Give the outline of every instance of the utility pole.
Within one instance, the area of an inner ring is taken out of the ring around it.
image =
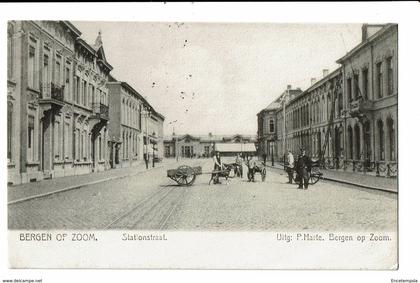
[[[178,121],[176,120],[169,122],[170,126],[172,123],[173,127],[173,133],[175,136],[175,140],[174,151],[176,158],[177,163],[178,161],[178,156],[179,156],[177,147],[178,141],[178,136],[179,135],[175,134],[175,123]]]
[[[288,88],[284,98],[283,99],[283,156],[287,155],[286,154],[286,120],[286,103],[287,99],[289,96],[289,90]]]

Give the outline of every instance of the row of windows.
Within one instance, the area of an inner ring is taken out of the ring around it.
[[[64,96],[67,101],[73,101],[78,104],[90,107],[92,102],[99,102],[105,105],[108,105],[107,93],[96,88],[94,86],[78,76],[74,76],[73,93],[73,97],[71,97],[71,77],[72,63],[57,52],[53,57],[49,48],[45,46],[43,50],[43,56],[41,73],[39,70],[37,57],[39,58],[38,42],[34,39],[30,37],[28,51],[28,87],[35,89],[39,89],[40,75],[42,76],[42,95],[49,96],[51,91],[50,86],[52,82],[58,87],[64,87]],[[98,97],[94,101],[94,94]]]
[[[121,103],[121,109],[122,113],[121,115],[122,119],[122,123],[135,128],[140,129],[140,119],[141,107],[136,104],[131,102],[127,99],[123,98]]]
[[[123,133],[122,144],[122,158],[127,159],[131,157],[137,157],[139,153],[139,147],[138,136],[137,134],[133,134]]]
[[[375,78],[374,85],[375,88],[373,96],[369,92],[369,68],[363,68],[361,74],[361,83],[359,77],[359,73],[352,70],[352,74],[347,80],[346,84],[347,98],[349,103],[361,97],[368,99],[380,99],[386,95],[388,96],[394,94],[394,65],[392,57],[388,57],[384,62],[382,61],[376,63],[374,67],[374,74]]]

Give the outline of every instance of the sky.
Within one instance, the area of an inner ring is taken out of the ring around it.
[[[119,80],[127,82],[146,98],[158,112],[165,116],[164,135],[170,135],[174,130],[176,134],[246,134],[257,135],[257,113],[275,99],[290,85],[294,88],[299,87],[303,90],[310,86],[311,78],[322,79],[322,69],[333,71],[340,66],[334,62],[361,41],[361,24],[316,24],[204,23],[142,22],[73,22],[87,42],[93,44],[100,30],[107,60],[114,68],[111,74]]]

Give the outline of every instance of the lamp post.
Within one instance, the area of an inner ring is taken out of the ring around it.
[[[145,107],[143,111],[142,112],[143,116],[145,119],[146,130],[145,149],[146,152],[144,153],[146,166],[146,169],[148,169],[149,155],[149,143],[148,126],[148,118],[150,114],[150,109],[149,111],[148,107]]]
[[[283,99],[283,155],[285,158],[286,154],[286,119],[286,102],[289,96],[289,90],[288,88],[284,98]],[[285,160],[284,161],[285,163]]]
[[[178,121],[176,120],[169,122],[169,125],[173,125],[173,132],[175,135],[175,141],[174,150],[177,163],[178,161],[178,152],[177,148],[178,140],[178,135],[175,134],[175,126],[174,124]]]

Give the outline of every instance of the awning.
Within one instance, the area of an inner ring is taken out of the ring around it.
[[[235,152],[239,153],[244,152],[256,152],[255,144],[253,143],[216,143],[215,146],[215,151],[224,152]]]

